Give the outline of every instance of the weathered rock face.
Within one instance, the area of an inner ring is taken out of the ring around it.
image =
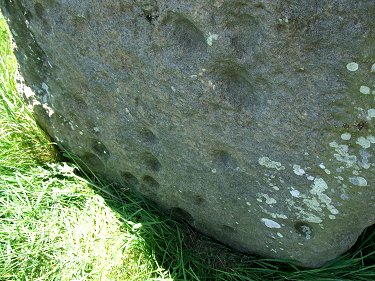
[[[375,42],[374,1],[251,1],[229,0],[183,1],[163,0],[123,1],[1,0],[0,6],[7,17],[17,45],[17,56],[26,85],[25,95],[40,123],[61,148],[79,156],[91,170],[117,183],[131,186],[136,191],[186,219],[195,228],[242,251],[273,257],[296,260],[305,266],[316,267],[349,249],[364,228],[375,222],[375,155]]]

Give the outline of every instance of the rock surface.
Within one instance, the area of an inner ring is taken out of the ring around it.
[[[375,6],[373,0],[299,1],[278,0],[274,1],[208,0],[193,1],[155,0],[123,1],[0,0],[2,11],[7,17],[17,45],[16,53],[25,82],[24,97],[33,107],[37,120],[60,147],[80,157],[92,171],[116,183],[126,185],[188,221],[195,228],[241,251],[277,258],[297,260],[302,266],[317,267],[334,258],[351,247],[363,229],[375,222],[375,127]]]

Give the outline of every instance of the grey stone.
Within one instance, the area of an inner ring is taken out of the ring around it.
[[[118,184],[131,186],[137,192],[187,220],[193,227],[241,251],[270,257],[294,260],[307,267],[317,267],[339,255],[351,247],[363,229],[375,222],[374,159],[375,137],[375,47],[374,0],[298,1],[272,1],[210,0],[190,1],[158,0],[130,1],[0,0],[0,6],[7,17],[17,45],[16,53],[25,82],[24,95],[39,122],[61,148],[81,158],[90,170]]]

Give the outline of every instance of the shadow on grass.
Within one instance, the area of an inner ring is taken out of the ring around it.
[[[131,232],[135,230],[145,243],[143,251],[154,258],[159,266],[169,271],[174,280],[320,280],[375,280],[375,225],[367,228],[358,239],[354,246],[344,254],[320,268],[310,269],[300,267],[292,262],[284,260],[269,259],[237,252],[214,240],[192,229],[186,222],[170,213],[165,212],[154,203],[131,192],[131,186],[125,187],[115,185],[98,178],[91,172],[81,168],[77,172],[79,176],[88,180],[94,190],[105,200],[107,205],[118,214],[125,227],[131,228]],[[77,158],[68,157],[74,161],[78,167]]]

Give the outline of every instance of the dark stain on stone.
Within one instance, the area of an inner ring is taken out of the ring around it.
[[[102,170],[104,170],[105,166],[101,159],[96,155],[92,153],[88,152],[87,152],[80,157],[80,158],[83,163],[87,165],[87,167],[91,168],[94,167],[97,171]]]
[[[141,105],[140,104],[140,97],[135,97],[134,100],[134,104],[137,106]]]
[[[303,222],[299,221],[301,222],[296,222],[294,225],[294,227],[297,233],[307,240],[308,240],[312,239],[314,234],[313,233],[313,227],[309,224],[305,222]]]
[[[148,190],[152,191],[155,190],[159,189],[160,185],[153,177],[146,175],[142,178],[142,186]]]
[[[148,169],[152,171],[157,172],[161,169],[162,166],[158,159],[153,155],[150,153],[148,152],[144,154],[142,158],[143,162]]]
[[[46,33],[50,33],[52,29],[46,17],[46,14],[44,6],[41,3],[37,2],[36,4],[35,2],[34,9],[36,14],[38,18],[42,21],[42,25],[43,29]]]
[[[41,19],[44,19],[45,17],[45,10],[42,4],[38,2],[36,4],[35,2],[34,9],[35,11],[37,16]]]
[[[233,35],[231,36],[230,41],[235,57],[240,58],[252,56],[258,46],[259,39],[261,35],[261,31],[259,21],[253,16],[246,14],[234,16],[226,24],[227,29],[231,31]]]
[[[166,31],[172,41],[176,42],[185,52],[189,52],[194,53],[197,51],[204,51],[207,47],[206,42],[204,34],[193,22],[183,15],[178,13],[170,13],[163,22],[166,27]]]
[[[154,25],[154,21],[156,21],[157,20],[159,16],[155,14],[154,14],[150,11],[143,10],[145,11],[143,11],[144,15],[144,18],[152,25]]]
[[[96,139],[94,139],[91,141],[92,145],[91,146],[93,150],[95,153],[96,154],[103,159],[108,160],[108,159],[110,156],[109,150],[107,148],[102,142]]]
[[[233,169],[237,167],[237,163],[236,159],[232,156],[227,151],[223,150],[217,150],[213,152],[213,162],[215,165],[216,166],[222,169]]]
[[[226,61],[219,61],[212,66],[212,71],[217,91],[215,91],[217,94],[216,98],[217,102],[228,105],[235,110],[247,110],[252,108],[256,106],[259,102],[259,98],[255,95],[254,91],[254,87],[250,81],[250,76],[246,69],[242,66],[238,64],[232,62]]]
[[[129,172],[123,172],[122,171],[121,176],[126,186],[131,187],[131,188],[139,185],[139,182],[136,176],[133,174]]]
[[[30,22],[33,18],[33,16],[29,10],[25,10],[24,15],[26,19],[26,20]]]
[[[354,126],[359,130],[359,131],[363,129],[367,129],[368,125],[369,124],[365,121],[361,121],[359,122]]]
[[[195,195],[192,196],[192,197],[194,204],[199,205],[201,205],[206,202],[206,201],[203,196],[195,194]]]
[[[152,146],[157,145],[159,141],[158,140],[158,139],[152,131],[146,128],[143,128],[140,132],[140,137],[143,142],[147,145]]]
[[[230,226],[224,225],[222,225],[221,228],[225,233],[229,233],[232,234],[236,232],[234,228]]]
[[[178,207],[174,207],[176,208],[171,208],[170,211],[172,216],[178,219],[181,219],[191,224],[194,222],[194,218],[193,217],[190,213],[183,209]]]
[[[78,30],[83,30],[87,23],[87,19],[83,16],[76,15],[72,17],[72,25]]]

